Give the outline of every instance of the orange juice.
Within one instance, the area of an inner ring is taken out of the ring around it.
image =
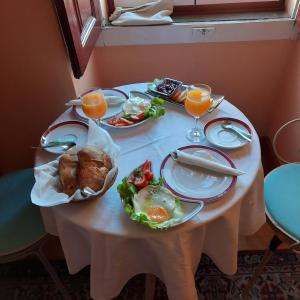
[[[82,108],[84,113],[89,117],[93,119],[99,119],[104,116],[107,110],[107,104],[104,98],[104,95],[99,93],[91,93],[84,95],[82,98]]]
[[[188,113],[194,117],[200,117],[206,113],[210,107],[211,105],[210,93],[207,91],[199,89],[195,89],[188,91],[187,96],[185,100],[185,108]]]

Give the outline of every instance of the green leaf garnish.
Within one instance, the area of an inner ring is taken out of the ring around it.
[[[158,118],[164,115],[165,114],[164,101],[164,100],[158,97],[156,97],[151,100],[151,107],[144,111],[145,118],[149,118],[150,117],[154,118]]]

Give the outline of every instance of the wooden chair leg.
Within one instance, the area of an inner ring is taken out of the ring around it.
[[[297,242],[293,244],[290,246],[290,249],[296,253],[298,255],[300,255],[300,242]]]
[[[277,248],[282,242],[276,235],[274,235],[269,245],[269,247],[265,252],[261,262],[250,280],[242,292],[240,296],[241,299],[247,299],[249,291],[251,290],[258,277],[260,276],[262,272],[264,267],[266,264],[270,259],[274,253]]]
[[[145,283],[145,300],[154,300],[155,291],[156,277],[154,275],[150,274],[146,274]]]

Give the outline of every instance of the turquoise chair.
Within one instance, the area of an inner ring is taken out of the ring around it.
[[[30,195],[34,182],[33,169],[24,169],[0,177],[0,263],[5,263],[21,259],[27,256],[32,255],[36,256],[42,263],[49,274],[56,284],[61,293],[65,299],[71,299],[67,291],[58,277],[55,271],[42,251],[43,246],[50,236],[45,231],[39,208],[31,203]]]
[[[281,127],[276,133],[273,140],[273,150],[279,161],[282,165],[276,168],[265,177],[264,188],[264,196],[266,213],[268,222],[273,228],[275,233],[264,255],[260,264],[249,282],[241,294],[241,299],[246,299],[256,280],[262,272],[264,267],[278,247],[283,242],[287,243],[295,253],[300,254],[300,147],[300,117],[288,122]],[[285,151],[287,149],[290,151]]]

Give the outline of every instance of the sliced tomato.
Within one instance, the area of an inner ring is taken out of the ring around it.
[[[130,118],[130,120],[134,122],[135,123],[139,122],[141,120],[136,116],[138,115],[131,115]]]
[[[145,172],[144,170],[144,175],[147,180],[149,181],[153,179],[153,174],[150,170],[146,170]]]
[[[131,121],[121,117],[118,119],[123,123],[129,125],[131,125],[135,123]]]
[[[133,114],[129,116],[128,117],[129,120],[135,123],[137,123],[145,119],[144,113],[139,113],[141,114]]]
[[[129,175],[128,182],[129,182],[136,186],[139,189],[146,187],[153,178],[153,174],[151,170],[151,162],[148,160],[146,160],[144,164],[134,170],[130,176]]]
[[[142,113],[141,113],[135,116],[140,120],[140,121],[145,119],[145,115],[143,111]]]
[[[149,181],[153,179],[153,173],[151,171],[151,162],[148,160],[146,160],[142,168],[142,171],[147,180]]]
[[[149,170],[150,172],[151,168],[151,161],[147,160],[146,160],[142,167],[143,172],[144,171]]]
[[[118,119],[119,118],[114,117],[112,118],[108,120],[107,119],[107,123],[111,125],[115,125],[117,123]]]
[[[144,175],[140,177],[135,177],[133,181],[133,183],[136,187],[141,188],[146,187],[149,183],[149,182]]]
[[[133,122],[121,117],[114,117],[110,119],[106,122],[109,124],[115,126],[128,126],[134,124]]]

